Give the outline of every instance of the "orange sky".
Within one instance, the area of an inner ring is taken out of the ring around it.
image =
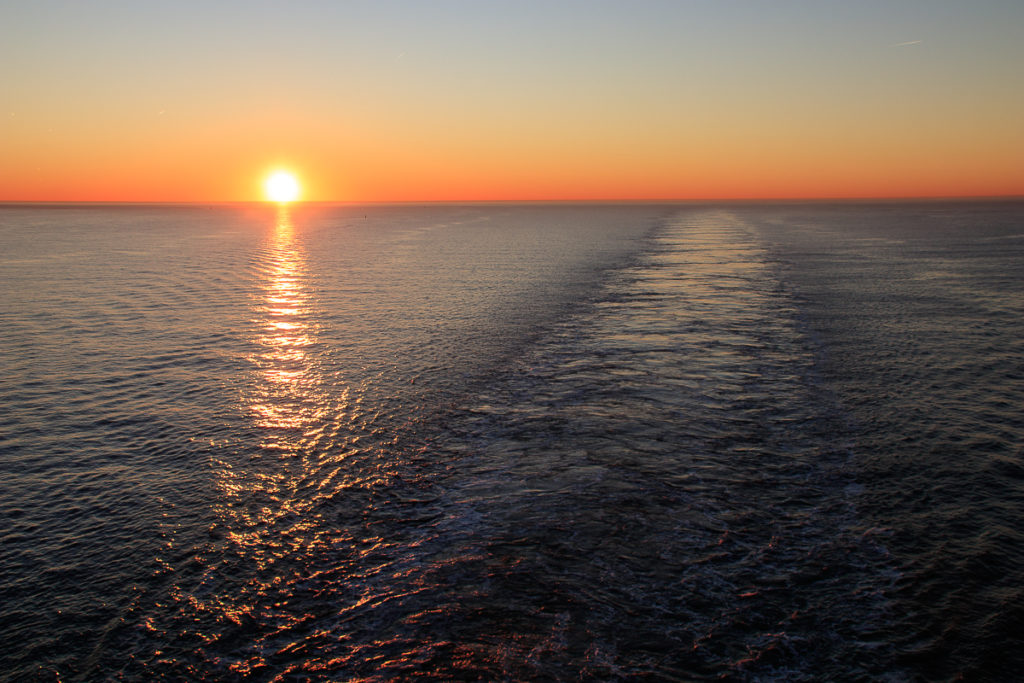
[[[262,180],[273,168],[288,167],[302,178],[305,199],[332,201],[575,199],[656,199],[1024,195],[1024,43],[1024,3],[979,2],[959,9],[924,1],[842,7],[807,1],[769,5],[762,3],[513,3],[306,3],[294,9],[225,2],[212,9],[198,3],[156,8],[118,2],[66,6],[43,3],[0,9],[0,77],[5,93],[0,131],[0,201],[229,201],[262,199]]]

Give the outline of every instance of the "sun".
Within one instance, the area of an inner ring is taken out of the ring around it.
[[[294,201],[299,198],[301,188],[297,179],[294,174],[286,171],[276,171],[269,176],[265,181],[264,186],[265,194],[268,200],[280,203],[285,203]]]

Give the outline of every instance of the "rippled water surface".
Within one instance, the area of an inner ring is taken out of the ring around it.
[[[1024,666],[1018,639],[1024,625],[1024,206],[1011,202],[869,205],[645,205],[293,206],[0,206],[0,535],[0,671],[6,680],[704,680],[1011,680]]]

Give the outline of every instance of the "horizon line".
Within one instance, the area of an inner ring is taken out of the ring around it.
[[[354,206],[377,205],[472,204],[673,204],[696,203],[794,203],[885,202],[973,201],[1013,201],[1024,200],[1024,193],[1016,194],[974,195],[909,195],[903,196],[885,195],[841,196],[819,197],[815,196],[769,197],[650,198],[615,198],[605,199],[583,198],[533,199],[410,199],[388,200],[298,200],[284,203],[258,199],[242,200],[220,200],[208,199],[186,200],[124,200],[110,199],[88,200],[64,199],[0,199],[0,205],[247,205],[287,205],[291,206],[312,205],[350,205]]]

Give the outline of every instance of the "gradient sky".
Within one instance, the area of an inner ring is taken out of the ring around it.
[[[0,200],[224,201],[261,199],[261,181],[274,166],[291,167],[303,180],[306,199],[348,201],[496,199],[642,199],[1024,195],[1024,1],[832,0],[613,2],[447,1],[299,2],[22,2],[0,1]]]

